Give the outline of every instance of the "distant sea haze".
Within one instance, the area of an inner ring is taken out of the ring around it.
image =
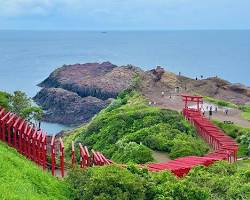
[[[144,69],[151,69],[158,65],[163,66],[168,70],[195,78],[203,75],[204,77],[213,76],[219,76],[232,82],[244,84],[250,86],[250,30],[232,30],[218,31],[213,30],[209,31],[104,31],[87,31],[89,32],[78,31],[73,32],[65,31],[0,31],[0,89],[11,92],[15,90],[23,90],[30,96],[34,96],[39,89],[36,85],[43,80],[56,68],[66,64],[109,61],[115,64],[120,65],[132,64],[140,67]]]

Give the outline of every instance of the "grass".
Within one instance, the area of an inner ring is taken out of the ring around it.
[[[239,161],[236,163],[239,169],[244,169],[249,170],[250,168],[250,159],[246,159],[248,160],[243,160]]]
[[[243,105],[239,106],[239,108],[242,112],[242,114],[241,114],[243,118],[249,121],[250,121],[250,105]]]
[[[56,179],[46,172],[43,172],[42,169],[37,166],[33,163],[22,156],[17,152],[15,150],[0,142],[0,199],[5,200],[26,200],[30,199],[35,200],[64,200],[69,199],[69,192],[67,184],[63,181]]]
[[[228,101],[224,101],[226,100],[211,98],[213,97],[204,96],[204,98],[203,96],[204,100],[219,106],[223,107],[236,108],[237,110],[238,106],[237,105]]]

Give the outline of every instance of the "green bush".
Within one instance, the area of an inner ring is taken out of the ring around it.
[[[209,148],[206,144],[205,146],[204,143],[201,139],[190,137],[192,136],[186,135],[178,135],[173,141],[173,145],[171,148],[170,157],[173,159],[180,157],[194,155],[200,156],[202,155],[209,150]]]
[[[237,199],[241,200],[250,199],[250,183],[249,185],[250,176],[249,165],[245,168],[238,169],[236,164],[229,164],[223,161],[220,161],[209,167],[199,166],[192,169],[188,175],[183,178],[177,178],[168,171],[156,173],[152,173],[142,168],[137,168],[136,166],[132,165],[127,166],[127,168],[118,166],[110,166],[89,168],[85,170],[75,169],[69,173],[68,182],[71,187],[72,193],[72,199],[76,200],[87,199],[89,200],[96,199],[129,200],[130,199],[161,200],[232,200]]]
[[[97,167],[89,168],[86,170],[76,168],[69,172],[69,175],[67,179],[71,187],[72,193],[72,199],[77,200],[130,200],[134,199],[137,200],[141,200],[145,199],[145,195],[144,180],[139,176],[133,174],[127,170],[120,167],[110,165],[110,166]]]

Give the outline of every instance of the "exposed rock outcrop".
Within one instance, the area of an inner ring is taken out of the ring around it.
[[[44,118],[45,121],[54,122],[65,124],[79,124],[87,121],[102,109],[109,104],[111,98],[115,98],[118,94],[121,91],[128,88],[131,84],[134,77],[139,70],[139,69],[132,66],[127,66],[119,67],[108,62],[102,63],[92,63],[69,65],[65,65],[51,73],[51,75],[41,83],[39,85],[42,89],[34,98],[35,102],[42,107],[46,112]]]

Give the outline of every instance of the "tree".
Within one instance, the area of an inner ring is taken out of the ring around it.
[[[43,111],[40,107],[32,105],[32,99],[25,94],[24,92],[20,91],[15,91],[13,95],[10,95],[9,102],[10,110],[15,113],[29,121],[35,120],[34,121],[37,123],[39,123],[39,129],[40,127],[40,122],[43,116]]]
[[[22,113],[23,117],[29,121],[30,121],[34,120],[36,123],[36,125],[37,123],[40,130],[40,122],[42,119],[43,115],[43,111],[40,107],[34,106],[30,106],[32,107],[28,107],[22,110]]]
[[[17,113],[19,115],[23,116],[23,111],[26,109],[31,107],[32,106],[32,102],[31,98],[28,97],[24,92],[20,91],[15,91],[13,95],[11,95],[10,100],[10,107],[11,111]]]

